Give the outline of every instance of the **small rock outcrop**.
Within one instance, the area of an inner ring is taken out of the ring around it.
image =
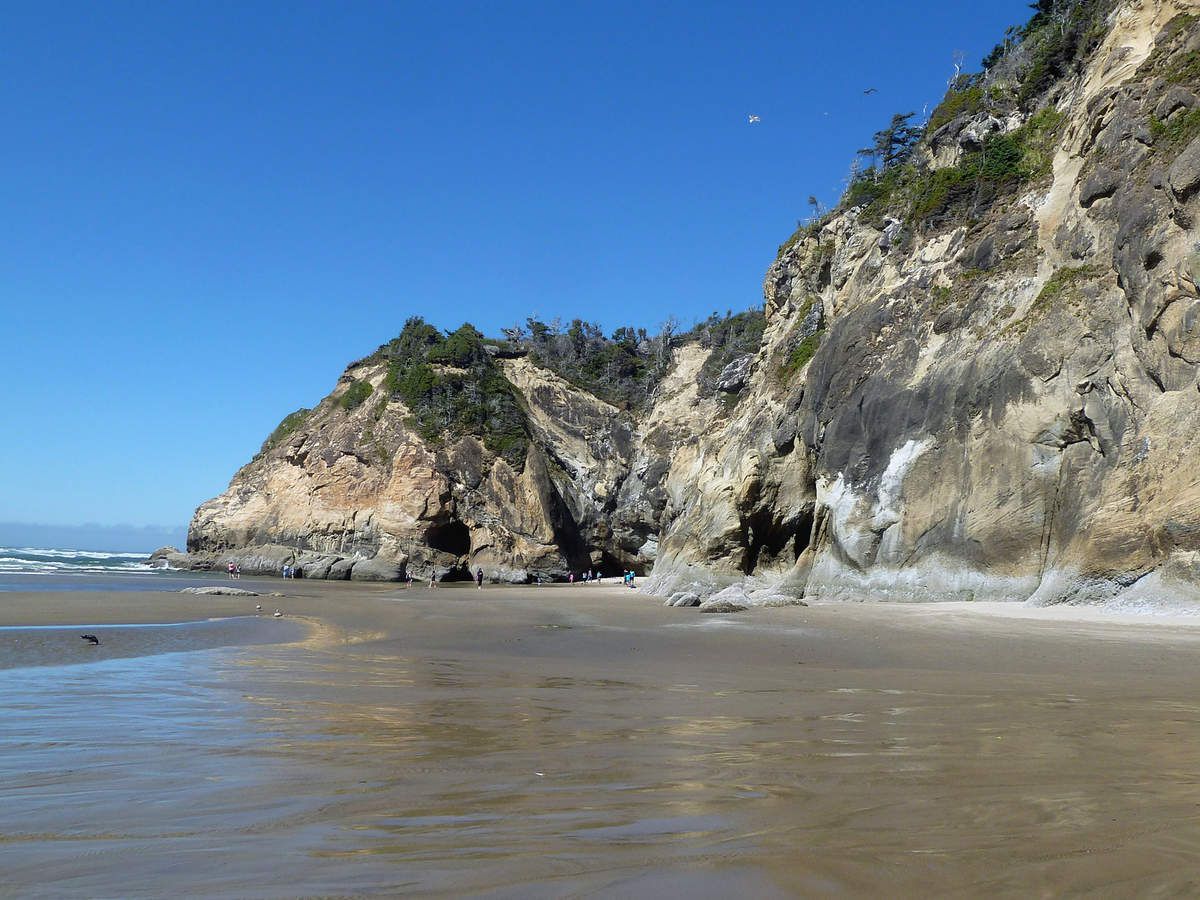
[[[211,596],[240,596],[249,597],[260,596],[257,592],[250,590],[231,587],[211,586],[209,587],[192,587],[181,589],[182,593]]]
[[[154,551],[147,559],[147,564],[155,568],[176,569],[188,569],[191,565],[192,561],[187,554],[171,546],[165,546]]]

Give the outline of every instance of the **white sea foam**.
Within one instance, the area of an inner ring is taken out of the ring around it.
[[[0,574],[49,575],[143,574],[158,571],[146,564],[146,554],[140,553],[80,550],[54,548],[0,548]]]
[[[99,559],[130,559],[143,560],[147,558],[148,553],[98,551],[69,549],[24,547],[16,548],[0,547],[0,556],[6,556],[15,554],[70,559],[82,558]]]

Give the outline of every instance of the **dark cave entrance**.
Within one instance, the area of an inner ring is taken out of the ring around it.
[[[426,543],[431,549],[447,553],[459,557],[468,555],[471,549],[470,532],[465,524],[457,520],[453,520],[449,522],[430,525],[426,533]]]
[[[601,562],[597,570],[602,577],[613,577],[624,574],[630,567],[625,565],[620,559],[604,550],[601,555]],[[643,573],[635,569],[635,574],[640,575]]]
[[[793,564],[808,546],[813,524],[814,510],[810,507],[786,522],[777,521],[768,511],[760,511],[745,524],[745,541],[746,549],[743,565],[744,574],[752,574],[761,562],[782,561]]]

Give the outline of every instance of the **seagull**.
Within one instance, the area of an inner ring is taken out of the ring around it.
[[[872,87],[863,91],[864,95],[869,95],[877,92],[877,88]]]
[[[98,645],[100,642],[97,636],[93,634],[83,634],[80,638],[91,645]]]
[[[261,611],[263,609],[262,608],[261,604],[257,604],[255,608],[256,608],[257,611]]]
[[[283,615],[279,609],[276,609],[273,614],[273,617],[282,617],[282,614]]]
[[[751,114],[748,116],[749,124],[753,124],[761,122],[760,116]]]

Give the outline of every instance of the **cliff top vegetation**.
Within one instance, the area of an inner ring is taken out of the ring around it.
[[[780,248],[780,256],[805,236],[813,236],[834,214],[858,207],[865,222],[881,228],[890,220],[903,224],[907,230],[927,231],[978,219],[998,200],[1047,175],[1063,117],[1052,105],[1055,86],[1071,74],[1081,72],[1087,58],[1102,42],[1115,0],[1040,0],[1030,5],[1034,12],[1026,24],[1009,28],[1004,37],[982,60],[980,72],[963,72],[959,58],[943,99],[923,124],[913,125],[914,113],[897,113],[854,158],[843,196],[834,210],[824,211],[812,199],[813,213]],[[939,147],[955,140],[962,146],[953,165],[933,165]],[[1018,128],[1004,125],[1014,118],[1025,120]],[[967,125],[975,126],[969,137],[959,140]]]
[[[383,385],[388,397],[402,400],[410,412],[410,424],[429,443],[435,446],[468,433],[479,437],[485,446],[519,469],[523,467],[529,436],[527,419],[518,394],[494,362],[482,335],[469,323],[446,335],[419,317],[408,318],[400,335],[380,348],[369,359],[386,362],[389,368]]]

